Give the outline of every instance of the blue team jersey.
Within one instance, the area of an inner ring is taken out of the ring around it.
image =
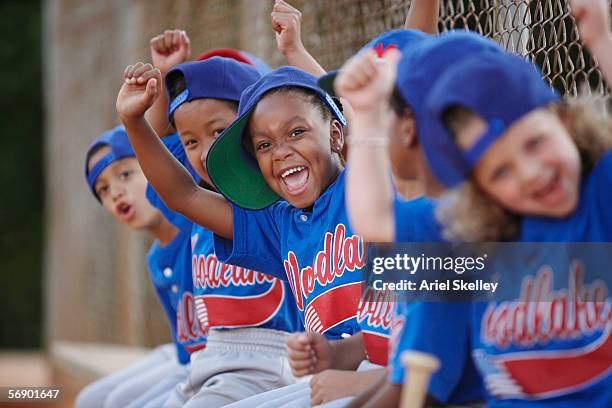
[[[529,260],[539,266],[537,273],[523,276],[517,286],[516,301],[476,302],[469,305],[454,303],[421,303],[404,306],[398,318],[404,321],[404,332],[398,341],[397,350],[413,348],[431,352],[442,359],[442,370],[433,377],[430,390],[436,398],[445,398],[455,386],[459,390],[459,375],[447,383],[441,377],[456,372],[455,366],[468,363],[462,354],[456,358],[451,354],[468,348],[485,384],[488,407],[611,407],[612,402],[612,304],[605,281],[585,279],[589,271],[580,269],[579,264],[572,264],[568,272],[569,281],[553,285],[547,272],[551,265],[543,257]],[[570,216],[562,219],[526,217],[522,220],[519,242],[612,242],[612,153],[607,152],[581,182],[578,206]],[[447,333],[449,324],[454,334],[438,342],[427,340],[424,347],[422,336],[434,339],[442,333]],[[399,382],[402,374],[396,355],[391,379]],[[414,231],[406,228],[404,237],[398,229],[398,238],[413,241]],[[537,300],[526,295],[538,293]],[[436,240],[433,235],[426,240]]]
[[[395,242],[442,242],[442,229],[435,217],[435,202],[429,198],[423,197],[407,200],[395,195],[394,202]]]
[[[167,316],[173,341],[177,347],[178,359],[180,363],[185,364],[189,362],[189,357],[191,353],[204,347],[206,342],[206,337],[204,331],[192,330],[188,326],[189,314],[193,314],[191,267],[190,256],[191,252],[189,235],[180,231],[177,235],[167,246],[161,247],[158,241],[154,242],[147,255],[147,262],[152,282],[160,301]]]
[[[440,402],[447,403],[459,403],[484,399],[484,392],[482,382],[471,357],[471,349],[469,343],[469,316],[470,304],[466,302],[445,303],[439,302],[398,302],[393,321],[392,337],[389,350],[390,382],[401,385],[404,381],[404,369],[400,360],[401,352],[408,349],[420,351],[436,355],[441,360],[441,369],[433,374],[430,383],[428,393]],[[394,201],[395,237],[397,242],[441,242],[441,227],[435,219],[435,202],[427,198],[408,200],[396,197]]]
[[[194,300],[199,324],[205,331],[209,328],[227,329],[245,327],[253,327],[266,328],[289,332],[299,331],[303,328],[288,284],[272,276],[249,269],[220,262],[214,252],[212,232],[198,225],[193,225],[191,236],[191,259],[193,282]]]
[[[551,283],[546,272],[549,263],[544,263],[536,275],[523,278],[522,288],[515,302],[494,302],[474,305],[473,315],[475,328],[473,332],[474,356],[491,396],[490,407],[511,407],[527,405],[535,407],[568,406],[583,407],[611,407],[612,403],[612,305],[605,282],[588,280],[589,270],[582,270],[573,263],[569,271],[570,282]],[[526,242],[612,242],[612,152],[608,152],[598,161],[593,169],[581,182],[578,206],[571,215],[563,219],[539,218],[524,218],[521,227],[520,240]],[[527,287],[550,301],[537,302],[538,307],[534,308],[534,301],[525,299]]]
[[[396,384],[403,384],[405,372],[400,360],[401,352],[410,349],[435,355],[441,360],[441,368],[431,376],[428,393],[441,403],[460,403],[484,399],[484,392],[481,379],[473,363],[469,338],[470,303],[466,302],[445,303],[441,302],[398,302],[393,324],[392,338],[390,344],[390,371],[389,382]]]
[[[232,242],[215,236],[215,247],[217,255],[225,262],[265,271],[289,283],[306,329],[320,333],[329,339],[339,339],[344,334],[354,334],[364,329],[367,353],[372,362],[386,363],[386,356],[391,314],[387,299],[376,299],[366,294],[364,302],[360,302],[363,283],[361,268],[366,264],[366,254],[362,239],[354,233],[349,225],[344,196],[344,170],[315,202],[311,210],[299,209],[282,200],[262,210],[252,212],[233,205],[234,238]]]

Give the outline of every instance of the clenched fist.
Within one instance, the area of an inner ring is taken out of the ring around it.
[[[119,92],[116,103],[116,107],[118,114],[123,122],[142,117],[145,113],[154,103],[161,91],[161,74],[159,69],[155,68],[150,64],[146,64],[139,62],[133,65],[129,65],[124,72],[124,82]]]

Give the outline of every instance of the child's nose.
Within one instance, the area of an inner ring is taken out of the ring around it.
[[[282,143],[277,144],[272,150],[272,158],[277,160],[281,160],[285,159],[291,155],[293,151],[292,150],[286,143],[280,142]]]
[[[538,181],[541,174],[541,167],[536,161],[532,160],[525,160],[519,165],[518,172],[521,179],[524,184],[528,188]]]
[[[116,185],[112,185],[110,186],[111,192],[111,196],[113,200],[116,200],[120,198],[124,195],[125,190],[120,186]]]

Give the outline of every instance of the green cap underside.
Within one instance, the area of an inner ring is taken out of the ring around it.
[[[225,134],[214,143],[209,152],[206,163],[207,171],[217,190],[233,203],[246,209],[257,210],[267,207],[279,199],[278,195],[269,187],[259,169],[255,169],[244,160],[242,149],[242,136],[251,114],[252,110],[246,113],[225,130]]]
[[[337,71],[332,71],[318,78],[317,82],[318,86],[332,96],[337,96],[334,89],[334,81],[338,73]]]

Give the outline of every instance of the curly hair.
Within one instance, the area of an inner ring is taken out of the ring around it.
[[[468,180],[460,186],[446,193],[441,197],[435,216],[443,227],[443,237],[450,241],[472,242],[481,241],[501,241],[514,239],[520,230],[520,216],[507,210],[485,193],[472,181],[472,180]],[[579,151],[583,174],[587,174],[601,157],[605,153],[612,148],[612,121],[605,98],[591,95],[583,95],[563,103],[550,105],[548,108],[557,114],[565,123],[569,123],[569,132]],[[468,110],[454,107],[444,114],[443,121],[454,135],[474,114]]]

